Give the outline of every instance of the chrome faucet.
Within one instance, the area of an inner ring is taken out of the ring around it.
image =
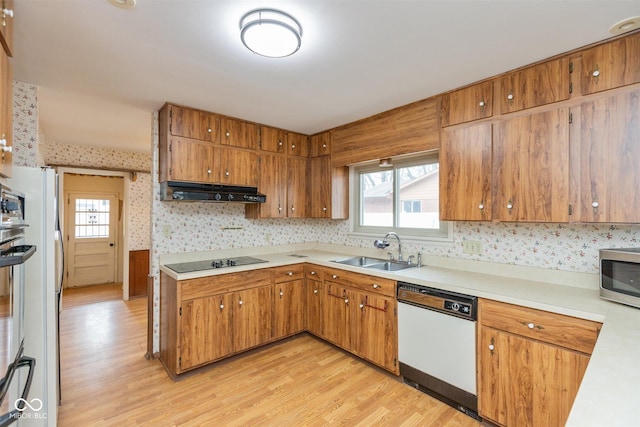
[[[402,251],[401,246],[401,240],[397,233],[393,232],[389,232],[385,235],[384,239],[386,242],[387,237],[392,236],[396,238],[398,242],[398,261],[403,261]]]

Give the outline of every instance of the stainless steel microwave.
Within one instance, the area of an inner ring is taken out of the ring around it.
[[[600,249],[600,296],[605,299],[621,303],[640,308],[640,248],[612,248],[612,249]]]

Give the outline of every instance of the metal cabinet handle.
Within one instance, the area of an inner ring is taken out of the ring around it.
[[[238,305],[243,305],[243,301],[240,299],[238,303],[240,304]]]
[[[295,211],[295,207],[292,207],[291,210],[292,212]]]
[[[291,147],[293,149],[297,148],[296,147],[295,144],[292,144]]]
[[[288,272],[287,275],[289,276],[293,276],[293,272]]]
[[[375,289],[378,289],[379,287],[379,285],[375,283],[373,285],[372,283],[372,287]]]
[[[597,69],[593,71],[592,74],[593,77],[598,77],[600,75],[600,71]]]
[[[332,278],[334,279],[337,279],[338,277],[338,276],[334,274],[333,276],[332,274]]]
[[[507,94],[507,99],[509,100],[513,100],[514,96],[512,92],[509,92],[508,96]]]
[[[598,208],[599,206],[599,202],[595,201],[593,202],[592,203],[592,207],[594,208]]]
[[[220,304],[219,306],[220,310],[224,309],[224,304]]]
[[[280,139],[278,142],[278,146],[282,146],[283,144],[283,143]]]
[[[230,176],[230,172],[228,170],[226,171],[225,172],[225,176]]]
[[[208,169],[207,172],[208,175],[211,175],[212,171],[211,169]]]
[[[284,294],[284,293],[281,289],[279,293],[280,298],[282,298]]]
[[[326,212],[327,210],[327,208],[325,207],[323,207],[323,212]]]
[[[228,130],[225,134],[225,135],[227,138],[230,137],[230,133]]]
[[[318,274],[314,271],[311,271],[310,273],[311,275],[315,275]]]
[[[488,347],[490,351],[493,351],[495,348],[493,344],[490,344]]]
[[[316,288],[314,291],[314,294],[318,294],[318,290]]]
[[[327,148],[327,144],[323,144],[322,147],[323,148],[327,149],[325,148]]]
[[[347,298],[346,297],[344,301],[346,305],[347,304],[349,303],[349,299]]]
[[[208,128],[207,131],[208,133],[212,133],[212,129],[210,128]]]
[[[481,202],[478,206],[479,209],[482,210],[484,209],[484,204]]]
[[[529,329],[533,329],[535,328],[535,324],[533,323],[528,323],[527,326]]]
[[[478,105],[481,107],[484,107],[486,105],[485,101],[480,101]]]
[[[361,303],[359,306],[360,309],[363,310],[365,306],[366,305]]]

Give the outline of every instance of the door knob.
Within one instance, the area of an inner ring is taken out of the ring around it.
[[[114,243],[110,243],[109,246],[112,247],[114,246]]]

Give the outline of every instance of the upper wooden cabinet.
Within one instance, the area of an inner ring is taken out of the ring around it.
[[[14,4],[14,0],[1,0],[0,19],[0,42],[2,45],[7,56],[12,57],[13,55],[13,32],[14,20],[13,16]]]
[[[308,159],[299,157],[288,156],[287,161],[287,217],[303,218],[307,216],[307,205],[308,201],[307,192],[307,183],[308,179],[307,175],[308,163]]]
[[[207,142],[185,138],[174,137],[163,140],[160,140],[160,181],[179,181],[209,183],[216,183],[219,177],[219,173],[217,169],[219,161],[214,152],[214,146]]]
[[[332,133],[329,131],[318,134],[312,135],[310,138],[310,157],[316,157],[331,154],[331,147]]]
[[[220,120],[220,133],[221,131],[220,141],[222,144],[240,148],[245,148],[255,150],[258,148],[259,133],[259,128],[255,124],[227,117],[222,117]]]
[[[534,114],[520,116],[497,122],[494,126],[494,159],[493,168],[496,190],[493,209],[493,217],[503,221],[552,222],[568,222],[569,218],[569,108],[562,108]]]
[[[309,156],[309,140],[307,135],[292,132],[288,132],[286,138],[287,148],[288,154],[292,156],[307,157]]]
[[[640,89],[635,90],[597,99],[584,103],[578,108],[572,110],[573,116],[571,145],[572,159],[572,202],[574,206],[574,222],[640,223],[640,174],[638,170],[638,161],[640,157]]]
[[[582,65],[581,89],[583,95],[597,92],[640,82],[640,37],[640,33],[636,33],[629,36],[612,41],[583,51],[581,55]]]
[[[332,145],[331,150],[332,162],[334,166],[344,166],[355,163],[406,154],[422,152],[439,148],[438,107],[437,97],[424,100],[391,110],[332,130]]]
[[[441,111],[441,124],[443,127],[485,118],[493,116],[493,79],[485,82],[476,84],[471,86],[448,93],[442,96]]]
[[[284,154],[287,153],[286,144],[286,131],[280,129],[267,126],[261,126],[260,134],[261,134],[260,146],[261,150],[266,151]]]
[[[0,51],[0,142],[7,147],[12,147],[13,124],[12,117],[13,96],[12,83],[12,68],[8,57],[4,51]],[[0,176],[10,177],[12,169],[12,151],[0,151]]]
[[[492,123],[481,123],[461,128],[447,128],[443,131],[440,153],[440,220],[492,220],[492,191],[491,187],[492,169]]]
[[[257,187],[258,183],[258,178],[257,155],[255,151],[230,148],[222,147],[224,148],[217,148],[219,163],[219,167],[215,167],[218,174],[216,182],[227,185],[235,185]]]
[[[169,131],[171,135],[212,142],[219,142],[219,118],[213,114],[198,110],[172,105],[168,105],[169,110],[170,124]]]
[[[286,156],[272,153],[263,152],[259,154],[259,163],[258,185],[259,191],[266,195],[266,202],[259,204],[247,204],[245,207],[245,217],[254,219],[265,218],[285,218],[287,215],[286,205],[287,177],[287,167]]]
[[[344,166],[332,167],[330,156],[320,156],[318,157],[312,157],[309,161],[309,193],[313,194],[309,201],[309,210],[308,217],[315,218],[348,219],[348,167]]]
[[[561,58],[536,65],[516,72],[510,73],[500,78],[500,112],[504,114],[543,105],[568,99],[570,94],[569,58]]]

